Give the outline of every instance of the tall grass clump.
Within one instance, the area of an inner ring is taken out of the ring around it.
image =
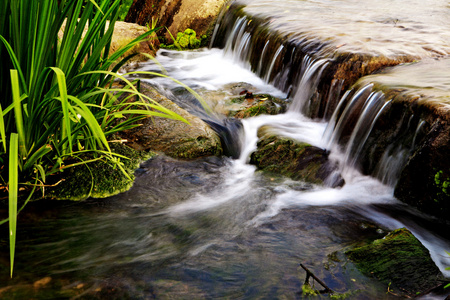
[[[134,127],[138,120],[152,116],[158,116],[182,120],[182,118],[142,95],[131,82],[116,72],[131,56],[118,61],[132,47],[152,34],[153,30],[148,32],[113,54],[109,54],[114,25],[119,16],[121,0],[1,0],[0,5],[0,121],[0,184],[9,197],[9,212],[11,271],[12,276],[15,247],[17,214],[29,200],[35,190],[41,189],[52,175],[57,174],[66,168],[89,161],[104,160],[121,168],[120,156],[111,150],[107,137],[117,132]],[[112,84],[116,78],[125,83],[125,87],[117,88]]]

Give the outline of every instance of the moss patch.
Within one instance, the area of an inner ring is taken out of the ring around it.
[[[228,114],[229,117],[240,118],[245,118],[252,117],[264,114],[269,115],[276,115],[281,113],[285,113],[287,109],[287,101],[282,99],[277,98],[267,94],[258,94],[252,95],[251,93],[247,95],[240,97],[229,99],[230,103],[235,104],[241,104],[241,108],[237,110],[230,111]]]
[[[405,291],[409,294],[414,295],[439,286],[440,272],[432,260],[427,249],[406,229],[402,228],[394,231],[389,234],[383,239],[379,239],[367,245],[347,251],[346,254],[350,259],[356,263],[358,268],[364,273],[374,276],[388,285],[392,284],[392,288],[396,288]]]
[[[140,152],[121,144],[112,144],[111,147],[113,152],[129,158],[130,159],[119,159],[123,164],[123,168],[130,178],[127,178],[121,170],[110,162],[103,160],[96,161],[85,165],[81,165],[66,169],[52,179],[55,182],[62,180],[59,184],[46,190],[45,197],[58,200],[70,200],[77,201],[84,200],[90,197],[97,198],[105,198],[127,191],[133,185],[134,179],[134,172],[142,161],[148,159],[155,154],[152,153]],[[87,160],[91,157],[85,157],[82,159]]]
[[[273,136],[268,136],[261,139],[257,145],[257,150],[252,154],[250,163],[254,164],[260,169],[265,171],[283,175],[291,178],[295,180],[302,180],[317,184],[323,184],[330,173],[336,170],[337,166],[328,160],[328,156],[325,150],[313,146],[306,143],[297,142],[290,139]],[[341,186],[344,184],[343,180],[338,180],[334,186]]]

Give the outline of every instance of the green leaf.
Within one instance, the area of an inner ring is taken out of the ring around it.
[[[9,228],[10,250],[10,275],[12,278],[14,263],[15,246],[16,238],[17,216],[18,187],[18,163],[19,149],[18,151],[19,143],[19,137],[17,133],[11,133],[10,139],[9,160],[9,182],[8,186],[9,190]]]
[[[3,147],[6,154],[7,151],[6,134],[5,127],[3,109],[2,111],[1,103],[0,106],[0,137],[2,141]]]
[[[16,128],[18,132],[19,148],[19,152],[24,158],[27,154],[27,150],[25,144],[25,133],[23,124],[23,120],[21,100],[18,78],[18,74],[17,70],[10,70],[11,82],[15,117],[16,124]]]
[[[61,139],[64,140],[66,137],[68,140],[68,145],[64,144],[63,149],[63,154],[71,153],[72,149],[72,141],[71,122],[69,112],[69,106],[65,76],[61,69],[54,67],[50,67],[56,74],[59,90],[62,109],[63,119],[63,126],[62,135]]]

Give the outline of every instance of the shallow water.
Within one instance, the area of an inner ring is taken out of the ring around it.
[[[2,257],[0,287],[23,290],[39,298],[52,298],[69,292],[86,297],[143,299],[167,297],[178,298],[231,298],[235,299],[276,298],[300,298],[301,286],[307,274],[298,266],[303,263],[336,292],[352,294],[352,299],[389,299],[384,285],[359,273],[342,253],[352,244],[381,237],[394,228],[408,227],[430,251],[435,262],[446,275],[450,275],[445,269],[450,263],[445,250],[450,249],[448,232],[444,226],[400,203],[392,195],[393,189],[370,177],[364,176],[353,170],[345,173],[346,185],[340,189],[327,188],[260,173],[252,166],[247,164],[248,156],[256,144],[256,131],[260,126],[270,125],[282,134],[319,146],[327,145],[322,136],[327,124],[307,119],[295,112],[279,116],[261,116],[244,121],[243,150],[239,159],[213,157],[191,161],[179,161],[161,156],[145,162],[137,172],[136,182],[130,191],[104,200],[92,200],[82,203],[64,203],[47,207],[31,205],[19,220],[15,275],[13,279],[7,279],[7,243],[1,243]],[[259,91],[283,94],[264,83],[241,67],[231,64],[230,59],[217,49],[180,53],[161,50],[159,59],[172,77],[184,80],[207,96],[217,89],[223,94],[232,95],[227,86],[242,80],[249,82]],[[154,84],[163,86],[173,98],[179,88],[172,81],[157,79]],[[36,289],[36,281],[49,276],[52,282]],[[217,65],[230,66],[217,74],[213,72]],[[156,67],[150,63],[139,66],[147,71]],[[216,97],[210,97],[211,106],[217,106]],[[332,153],[336,160],[342,159],[341,153]],[[178,101],[185,102],[187,98],[182,96]],[[234,76],[243,73],[244,77]]]

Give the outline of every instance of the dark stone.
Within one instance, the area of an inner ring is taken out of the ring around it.
[[[436,120],[426,137],[426,141],[416,150],[409,160],[402,172],[395,190],[395,196],[402,201],[411,205],[426,213],[448,220],[450,215],[450,127],[447,121]]]

